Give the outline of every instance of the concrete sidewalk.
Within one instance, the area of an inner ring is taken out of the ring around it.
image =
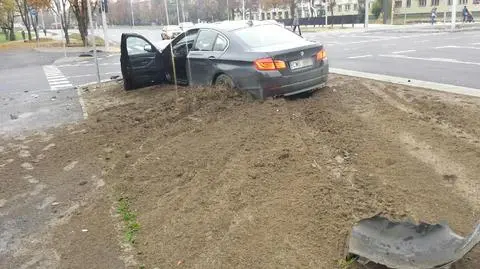
[[[344,28],[340,25],[328,26],[302,26],[302,30],[306,33],[336,33],[340,32],[344,33],[353,32],[384,32],[409,33],[422,33],[445,32],[451,31],[451,23],[446,23],[440,22],[433,25],[429,24],[431,23],[415,24],[400,25],[380,24],[369,24],[368,28],[364,28],[364,24],[354,24],[354,27],[351,27],[351,24],[344,24]],[[480,30],[480,23],[467,23],[457,22],[456,26],[454,31],[473,31]],[[285,27],[290,28],[290,25]]]

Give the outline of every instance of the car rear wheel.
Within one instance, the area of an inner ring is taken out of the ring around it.
[[[227,75],[223,74],[222,74],[218,76],[215,81],[215,86],[220,86],[225,87],[229,89],[236,89],[235,84],[232,78]]]

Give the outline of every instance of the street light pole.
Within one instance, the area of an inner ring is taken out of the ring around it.
[[[245,0],[242,0],[242,19],[245,20]]]
[[[177,25],[180,25],[180,18],[179,7],[178,0],[176,0],[177,17],[177,23],[178,21]]]
[[[164,0],[165,10],[167,23],[167,27],[169,25],[169,21],[168,10],[167,0]]]
[[[452,8],[451,25],[451,30],[454,31],[456,26],[456,5],[455,0],[453,0],[452,3]]]
[[[131,15],[132,27],[132,29],[135,25],[134,18],[133,3],[132,4],[133,0],[130,0]]]
[[[95,34],[93,24],[90,1],[86,1],[87,3],[87,9],[90,27],[92,35],[93,45],[93,50],[96,67],[97,75],[97,82],[100,83],[100,75],[98,62],[96,46],[95,38]]]
[[[367,29],[368,29],[369,19],[369,0],[365,0],[365,5],[364,12],[365,10],[365,14],[364,18],[365,16],[364,28]]]
[[[102,18],[102,24],[104,35],[105,50],[108,51],[109,49],[109,43],[107,29],[107,23],[105,9],[106,6],[105,1],[107,0],[100,0],[103,2],[103,6],[101,6],[101,10],[102,10],[101,14]]]
[[[325,26],[328,26],[328,10],[329,12],[328,7],[329,7],[328,0],[326,0],[325,5]]]
[[[230,20],[229,13],[230,13],[229,6],[229,0],[227,0],[227,20],[229,21]]]

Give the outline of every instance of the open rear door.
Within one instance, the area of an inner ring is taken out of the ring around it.
[[[134,34],[122,34],[121,41],[121,68],[124,81],[125,90],[129,90],[162,83],[165,81],[165,74],[161,52],[156,48],[147,39],[140,35]]]

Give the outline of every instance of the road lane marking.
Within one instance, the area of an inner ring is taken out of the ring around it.
[[[402,51],[398,51],[392,52],[394,54],[399,54],[412,52],[416,52],[416,50],[406,50]]]
[[[354,59],[363,58],[372,57],[372,55],[370,54],[366,55],[354,56],[348,57],[348,59]]]
[[[456,46],[453,45],[449,46],[445,46],[435,47],[435,49],[443,49],[448,48],[465,49],[475,49],[480,50],[480,47],[464,46]]]
[[[69,88],[73,87],[73,86],[57,67],[52,65],[44,65],[43,68],[45,75],[50,86],[50,90],[54,91],[62,89]]]
[[[369,79],[408,86],[413,87],[417,87],[458,94],[477,97],[480,97],[480,89],[459,86],[447,84],[443,84],[434,82],[426,81],[416,80],[400,77],[391,76],[371,73],[362,72],[335,68],[331,68],[328,70],[332,73],[349,76],[359,77]]]
[[[402,55],[387,55],[381,54],[380,57],[395,58],[403,59],[416,60],[428,61],[435,62],[443,62],[459,64],[474,65],[480,66],[480,63],[476,62],[458,61],[460,60],[445,58],[429,58],[413,57]]]

